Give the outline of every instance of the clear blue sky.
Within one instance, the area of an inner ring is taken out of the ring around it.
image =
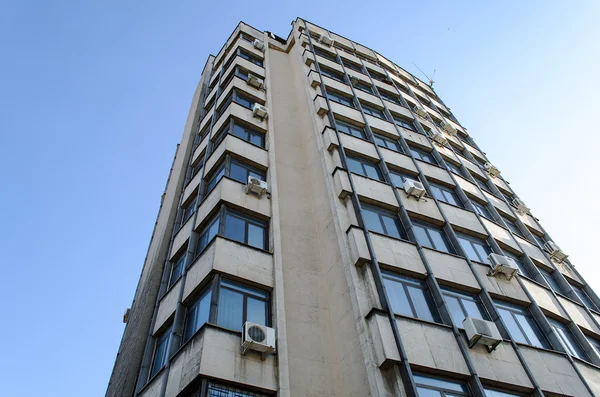
[[[0,376],[4,396],[103,396],[124,327],[121,320],[123,310],[131,304],[175,147],[180,138],[194,90],[208,53],[216,53],[240,20],[286,38],[292,20],[298,15],[371,47],[414,73],[413,61],[428,73],[436,69],[436,90],[495,163],[592,285],[599,289],[596,231],[591,228],[600,222],[597,208],[599,181],[595,167],[600,140],[598,132],[599,49],[600,37],[597,22],[600,2],[521,1],[481,2],[366,2],[366,7],[348,1],[330,5],[325,2],[216,2],[208,8],[201,8],[208,1],[99,1],[95,2],[18,0],[11,4],[4,2],[0,16],[0,171],[4,193],[0,200],[0,242],[5,283],[0,292],[3,351]]]

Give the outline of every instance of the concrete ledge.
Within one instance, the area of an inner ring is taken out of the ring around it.
[[[382,369],[386,369],[393,365],[393,364],[401,362],[401,360],[395,341],[390,323],[388,319],[383,313],[373,311],[367,319],[367,323],[373,340],[373,346],[375,353],[376,365]]]
[[[352,189],[350,183],[348,174],[344,169],[336,168],[333,175],[333,179],[335,192],[340,199],[345,199],[352,193]]]
[[[371,260],[366,241],[363,230],[357,227],[351,227],[347,232],[349,242],[351,262],[358,266],[362,266],[367,262]]]

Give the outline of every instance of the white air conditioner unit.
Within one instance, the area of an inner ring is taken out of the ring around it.
[[[427,114],[428,115],[425,109],[421,107],[418,106],[414,106],[413,109],[414,112],[419,116],[423,118],[427,118]]]
[[[514,198],[512,201],[512,203],[516,208],[518,214],[520,215],[524,215],[528,213],[529,212],[529,208],[518,198]]]
[[[334,41],[332,38],[325,34],[321,34],[319,40],[319,42],[329,47],[333,45]]]
[[[489,273],[489,275],[494,276],[497,274],[504,274],[510,281],[519,271],[518,267],[516,263],[512,258],[502,255],[492,253],[488,255],[488,259],[492,268]]]
[[[544,245],[544,249],[549,253],[550,257],[560,263],[561,262],[565,260],[568,256],[561,250],[559,246],[552,241],[547,241]]]
[[[247,84],[257,89],[261,89],[264,83],[264,80],[260,78],[259,77],[249,73],[248,76],[247,80]]]
[[[129,317],[130,317],[130,313],[131,309],[129,308],[127,308],[124,313],[123,318],[123,323],[128,323]]]
[[[267,117],[268,113],[268,109],[264,106],[260,104],[256,103],[253,106],[252,113],[253,111],[253,116],[259,118],[263,120]]]
[[[445,146],[448,141],[448,140],[444,135],[443,133],[437,132],[432,130],[431,132],[430,130],[430,136],[432,140],[441,146]]]
[[[494,322],[484,320],[468,316],[463,321],[463,326],[467,336],[469,347],[471,348],[477,343],[485,345],[488,349],[488,353],[492,351],[502,342],[502,337]]]
[[[244,322],[242,338],[242,354],[244,355],[249,350],[254,350],[262,353],[262,357],[263,361],[269,354],[276,352],[275,342],[276,344],[275,335],[275,330],[272,328],[250,322]]]
[[[426,191],[422,183],[418,181],[406,178],[403,185],[405,191],[408,196],[413,196],[417,198],[418,199],[422,198],[426,193]]]
[[[253,42],[253,46],[259,50],[262,51],[266,50],[265,49],[264,42],[258,39],[255,39]]]
[[[484,167],[486,171],[490,177],[495,178],[499,176],[501,172],[492,164],[490,162],[486,162],[484,165]]]
[[[250,192],[255,193],[259,196],[259,198],[268,191],[268,186],[267,182],[261,180],[255,177],[249,175],[246,187],[246,194],[249,194]]]
[[[456,136],[457,134],[457,130],[449,123],[442,120],[440,123],[440,127],[451,136]]]

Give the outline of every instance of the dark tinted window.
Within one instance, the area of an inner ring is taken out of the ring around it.
[[[443,230],[436,226],[420,221],[413,221],[413,229],[417,240],[422,246],[430,248],[449,253],[453,253],[451,246]]]
[[[398,238],[406,239],[405,233],[401,226],[400,221],[397,215],[391,212],[371,206],[363,204],[363,214],[365,225],[368,230]]]
[[[341,121],[340,121],[336,119],[336,124],[339,131],[346,134],[354,136],[363,139],[367,138],[366,137],[365,132],[363,128],[352,124]]]
[[[360,175],[381,181],[383,181],[383,177],[378,165],[357,157],[353,157],[347,156],[347,164],[349,171]]]
[[[459,198],[457,194],[455,193],[454,189],[441,185],[430,183],[430,189],[432,194],[437,200],[445,202],[456,206],[463,207],[462,203]]]
[[[385,286],[393,311],[396,313],[429,321],[439,321],[436,310],[427,288],[422,281],[406,277],[392,272],[384,271],[383,276]]]
[[[542,348],[550,348],[543,334],[540,330],[537,324],[527,309],[522,307],[501,302],[495,302],[498,311],[508,329],[510,336],[514,341]]]

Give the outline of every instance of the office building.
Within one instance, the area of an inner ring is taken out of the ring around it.
[[[431,87],[374,50],[299,18],[285,39],[240,23],[217,55],[207,59],[174,160],[153,234],[107,392],[109,397],[336,396],[600,396],[600,300],[526,205],[526,198],[519,197],[474,140],[482,131],[467,131]]]

